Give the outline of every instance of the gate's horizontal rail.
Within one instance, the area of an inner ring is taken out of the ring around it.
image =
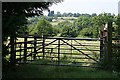
[[[28,35],[27,36],[25,35],[21,36],[18,36],[18,38],[26,38],[24,37],[31,38],[37,38],[50,39],[54,39],[61,40],[59,39],[70,40],[83,40],[90,41],[103,40],[99,38],[78,38],[66,37],[46,37],[36,36],[30,35],[32,36]]]
[[[99,47],[101,46],[96,45],[92,44],[94,45],[79,45],[71,44],[74,46],[90,46]],[[59,45],[57,44],[50,44],[53,45]],[[67,45],[65,44],[59,44],[62,45]]]
[[[91,59],[87,57],[75,57],[71,56],[73,57],[70,56],[66,58],[75,59],[77,60],[78,59]],[[53,58],[51,59],[55,58],[59,58],[58,57],[46,56],[44,57],[47,58]],[[44,56],[35,56],[37,57],[41,57],[42,58]],[[61,59],[65,57],[60,57]],[[16,56],[17,56],[17,55],[16,54]],[[19,56],[19,55],[18,54],[18,56]]]
[[[75,49],[67,48],[59,48],[62,50],[73,50]],[[83,49],[81,48],[76,48],[80,50],[89,51],[84,48]],[[98,49],[93,49],[90,51],[101,51]],[[52,49],[56,49],[54,48],[44,48],[47,49],[51,50]]]
[[[43,65],[56,66],[64,66],[68,67],[66,66],[71,67],[81,67],[86,68],[84,67],[88,68],[86,67],[91,68],[103,68],[99,66],[82,66],[74,64],[58,64],[60,65],[56,64],[44,64],[38,63],[40,64],[36,63],[32,63],[31,64],[36,65]],[[29,64],[31,63],[18,63],[19,64]]]

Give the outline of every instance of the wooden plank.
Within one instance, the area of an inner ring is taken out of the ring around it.
[[[65,50],[63,51],[67,50],[65,51],[69,50],[73,50],[74,52],[74,49],[68,48],[60,48],[60,50]],[[77,48],[77,49],[85,51],[89,51],[88,50],[79,48]],[[56,48],[46,48],[44,49],[50,49],[48,50],[54,49]],[[101,51],[97,49],[95,50],[89,50],[91,51]]]
[[[46,39],[58,39],[71,40],[83,40],[92,41],[101,40],[98,38],[79,38],[67,37],[44,37]],[[34,36],[32,34],[31,36],[29,35],[28,34],[27,38],[34,38]],[[24,38],[26,36],[24,35],[22,36],[17,36],[20,38]],[[36,38],[42,38],[40,39],[44,38],[40,36],[36,36]]]

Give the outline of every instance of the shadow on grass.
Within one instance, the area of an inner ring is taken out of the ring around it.
[[[3,70],[3,78],[116,78],[118,77],[111,72],[105,71],[99,69],[91,68],[85,68],[77,67],[61,66],[52,66],[38,65],[25,64],[17,66],[16,67],[11,69],[10,67],[5,70]]]

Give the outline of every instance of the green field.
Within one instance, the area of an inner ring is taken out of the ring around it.
[[[58,19],[49,23],[53,24],[51,25],[56,25],[61,22],[68,21],[72,23],[78,18],[76,17],[58,17]]]

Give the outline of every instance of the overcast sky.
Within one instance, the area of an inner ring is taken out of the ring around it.
[[[118,14],[118,3],[120,0],[64,0],[64,2],[60,3],[59,2],[56,6],[55,4],[50,7],[50,10],[53,11],[54,10],[56,14],[58,10],[59,11],[62,13],[66,12],[66,13],[70,12],[75,13],[82,13],[80,14],[85,13],[89,13],[90,14],[95,13],[99,14],[105,12],[107,13]],[[47,12],[44,13],[47,14]]]

